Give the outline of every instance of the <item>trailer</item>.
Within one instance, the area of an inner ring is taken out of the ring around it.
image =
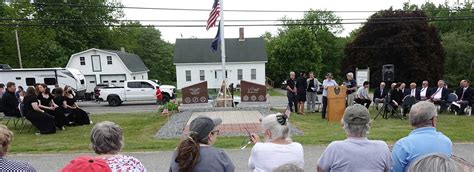
[[[0,83],[15,82],[17,86],[21,86],[25,88],[25,91],[28,86],[33,86],[38,83],[45,83],[52,91],[56,86],[60,87],[69,86],[74,90],[76,97],[80,99],[84,98],[86,90],[86,85],[84,76],[79,70],[71,68],[25,68],[19,69],[4,67],[0,68]]]

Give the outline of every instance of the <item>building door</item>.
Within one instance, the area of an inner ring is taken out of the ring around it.
[[[94,75],[85,75],[86,85],[86,92],[89,93],[94,92],[94,88],[95,88],[97,84],[96,81],[96,76]]]

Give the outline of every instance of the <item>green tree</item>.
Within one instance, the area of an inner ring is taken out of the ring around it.
[[[467,32],[456,32],[452,32],[446,33],[442,35],[443,44],[446,52],[446,60],[444,66],[444,79],[452,86],[457,86],[460,80],[465,79],[473,79],[472,70],[470,65],[474,62],[474,35]],[[472,78],[467,78],[470,76]]]
[[[388,10],[378,12],[372,15],[358,33],[356,38],[345,47],[345,58],[342,65],[341,70],[353,70],[356,68],[363,68],[370,67],[371,71],[370,77],[371,79],[371,86],[376,86],[382,79],[382,65],[391,64],[395,64],[395,80],[402,82],[419,82],[426,80],[433,84],[437,80],[442,78],[443,74],[445,53],[438,33],[435,27],[429,25],[427,20],[423,20],[417,19],[426,17],[423,11],[405,11],[388,9]]]
[[[312,33],[311,30],[305,27],[291,27],[284,31],[281,31],[277,37],[271,38],[267,50],[269,58],[268,65],[267,65],[269,70],[268,74],[271,78],[275,78],[276,83],[281,83],[286,77],[287,79],[289,71],[295,71],[295,72],[312,70],[318,73],[321,72],[321,49],[317,43],[316,38]]]

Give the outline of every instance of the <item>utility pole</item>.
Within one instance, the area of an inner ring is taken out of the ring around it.
[[[20,48],[18,33],[17,29],[15,29],[15,33],[16,43],[18,55],[19,64],[20,68],[23,68],[22,63]]]

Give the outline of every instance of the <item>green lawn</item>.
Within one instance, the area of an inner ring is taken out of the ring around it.
[[[153,113],[141,113],[139,114],[120,114],[92,115],[92,120],[96,122],[108,120],[116,122],[123,128],[125,137],[125,144],[124,151],[148,151],[173,150],[179,141],[178,139],[156,139],[153,137],[160,127],[166,122],[167,118],[158,115]],[[56,134],[35,136],[33,131],[25,131],[21,133],[14,129],[15,135],[13,143],[10,149],[10,153],[42,153],[47,152],[51,153],[58,152],[92,152],[89,148],[89,133],[92,126],[81,126],[77,127],[68,127],[66,131],[59,131]],[[296,136],[292,139],[305,145],[314,145],[327,144],[334,140],[340,140],[346,137],[339,123],[335,122],[328,122],[321,119],[319,112],[315,114],[307,114],[306,116],[292,115],[291,120],[294,126],[301,129],[305,132],[305,136]],[[474,117],[446,115],[440,115],[439,120],[439,130],[451,138],[453,142],[474,142],[474,136],[472,132],[474,129]],[[384,140],[391,144],[400,138],[406,136],[410,131],[410,127],[407,120],[391,119],[387,120],[379,118],[374,122],[369,138]],[[244,137],[220,137],[216,147],[237,149]],[[11,122],[9,128],[13,128]]]

